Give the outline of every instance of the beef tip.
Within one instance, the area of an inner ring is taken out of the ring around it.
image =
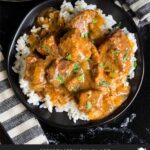
[[[100,45],[99,50],[98,48],[100,55],[100,61],[103,62],[104,68],[105,73],[111,77],[115,77],[123,75],[127,75],[129,70],[131,66],[130,59],[132,55],[133,52],[131,48],[132,48],[132,44],[129,40],[126,34],[120,29],[119,29],[115,31],[105,40],[105,42],[104,43]]]
[[[74,29],[72,30],[66,34],[65,34],[63,38],[61,38],[59,46],[59,53],[68,60],[75,61],[75,62],[79,62],[85,60],[86,60],[91,57],[91,52],[92,44],[89,40],[82,37],[81,36],[80,31],[78,29]]]
[[[45,88],[45,94],[49,96],[54,106],[60,106],[60,107],[67,103],[71,98],[71,96],[69,92],[65,89],[66,88],[61,86],[57,87],[57,88],[50,84],[47,84]]]
[[[57,59],[57,60],[53,62],[51,66],[47,69],[47,78],[48,82],[55,86],[56,87],[57,87],[62,84],[64,84],[65,80],[69,77],[72,71],[74,63],[70,61]]]
[[[85,82],[85,75],[82,73],[79,73],[75,74],[69,78],[65,84],[65,88],[66,87],[68,91],[72,92],[76,92],[80,89],[81,85]]]
[[[37,46],[37,50],[40,54],[45,56],[50,55],[57,57],[58,55],[58,50],[56,42],[54,36],[51,35],[47,37],[42,40],[41,41],[38,47]]]
[[[94,90],[87,90],[89,91],[81,92],[79,95],[79,105],[78,103],[79,110],[80,110],[87,113],[90,119],[93,120],[97,119],[101,119],[109,114],[112,110],[112,103],[110,99],[107,95],[106,93],[106,96],[103,92]]]
[[[38,58],[35,54],[31,53],[33,54],[31,54],[28,56],[27,57],[25,61],[26,61],[26,65],[25,74],[24,78],[27,80],[30,80],[32,78],[31,75],[32,73],[33,75],[33,71],[35,66],[35,62],[37,62]]]
[[[84,11],[79,14],[78,14],[68,22],[66,26],[70,29],[71,27],[71,29],[75,28],[79,29],[81,33],[84,33],[88,31],[88,24],[92,22],[93,18],[95,18],[95,17],[97,14],[97,12],[93,10],[86,10]]]
[[[46,82],[45,75],[45,62],[42,60],[38,60],[35,64],[34,66],[33,73],[34,74],[30,74],[31,78],[31,87],[37,92],[41,91],[41,89],[42,91]]]

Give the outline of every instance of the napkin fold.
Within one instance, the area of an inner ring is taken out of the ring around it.
[[[38,121],[33,114],[30,113],[26,108],[19,100],[14,93],[11,87],[10,86],[7,76],[5,62],[1,49],[0,50],[0,123],[7,133],[8,135],[11,139],[14,144],[48,144],[48,141]]]
[[[150,23],[150,0],[114,0],[115,4],[122,8],[131,16],[138,27],[142,27],[147,24]]]

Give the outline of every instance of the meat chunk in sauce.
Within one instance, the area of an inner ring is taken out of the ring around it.
[[[37,46],[37,50],[40,54],[45,56],[50,55],[57,57],[58,55],[58,50],[56,42],[54,36],[51,35],[47,37],[42,40],[41,41],[38,47]]]
[[[70,60],[77,62],[79,62],[87,59],[91,57],[91,53],[92,43],[86,39],[81,37],[80,31],[76,29],[74,29],[70,31],[60,40],[59,49],[60,54],[67,59]]]
[[[45,88],[45,94],[49,96],[54,106],[62,106],[68,102],[71,98],[71,96],[69,92],[64,88],[66,87],[60,86],[56,88],[52,85],[48,84]]]
[[[45,67],[44,66],[45,64],[43,60],[38,60],[35,65],[34,72],[33,70],[33,75],[31,80],[31,84],[32,88],[36,91],[41,91],[41,89],[43,89],[46,82],[45,77]]]
[[[73,68],[71,76],[69,76],[65,83],[65,87],[69,90],[68,91],[75,93],[80,92],[78,91],[84,90],[91,89],[93,83],[91,82],[93,82],[91,78],[90,69],[90,65],[89,61],[84,61],[81,63],[75,63]]]
[[[106,93],[104,93],[100,91],[92,90],[87,90],[89,91],[81,92],[79,95],[79,110],[80,110],[87,113],[90,119],[93,120],[97,118],[103,118],[105,113],[106,116],[106,113],[110,112],[111,110],[112,103],[111,105],[110,100],[108,102],[106,99],[106,95],[108,94],[104,95]]]
[[[123,84],[119,84],[114,92],[114,90],[111,90],[111,95],[113,96],[111,96],[113,107],[114,108],[116,109],[118,107],[126,100],[129,94],[130,90],[130,86],[126,86]]]
[[[120,29],[118,30],[116,30],[106,41],[106,42],[99,47],[100,57],[101,57],[100,59],[105,63],[106,67],[110,67],[110,69],[113,69],[117,71],[118,68],[118,71],[126,74],[127,73],[128,73],[130,66],[131,65],[129,60],[130,60],[131,57],[133,52],[132,53],[131,47],[132,49],[132,44],[125,33]]]
[[[85,80],[85,76],[84,78],[85,75],[82,73],[78,73],[73,75],[67,80],[66,84],[65,82],[65,87],[66,87],[68,91],[73,92],[77,92],[80,88],[81,84],[84,84]]]
[[[74,65],[74,63],[70,61],[57,59],[47,70],[47,78],[48,82],[52,84],[56,87],[60,86],[58,85],[64,84],[65,81],[71,73]]]
[[[93,21],[92,20],[94,17],[95,19],[96,13],[97,15],[96,11],[90,10],[86,10],[82,12],[79,14],[77,14],[74,18],[73,17],[69,23],[68,21],[67,28],[77,28],[82,32],[80,33],[84,32],[87,32],[88,28],[88,24]]]
[[[94,77],[97,84],[108,85],[109,85],[109,80],[114,79],[112,78],[118,79],[116,78],[121,78],[127,75],[131,66],[130,59],[133,53],[131,49],[132,45],[127,36],[122,30],[116,30],[112,35],[107,38],[105,42],[101,44],[98,50],[99,50],[100,56],[100,63],[96,66],[95,67],[93,71],[94,73]]]
[[[78,14],[70,20],[67,24],[67,28],[76,28],[80,30],[82,34],[83,33],[84,33],[88,31],[88,26],[90,22],[91,24],[93,20],[96,19],[97,16],[99,16],[97,12],[94,10],[86,10],[84,11],[79,14]],[[94,22],[95,23],[98,21]]]
[[[37,62],[38,58],[37,56],[32,53],[33,54],[31,54],[27,57],[25,61],[26,63],[25,75],[25,79],[27,80],[31,80],[32,76],[30,75],[33,74],[33,70],[35,66],[35,62]]]
[[[46,82],[45,75],[45,62],[41,59],[38,58],[34,55],[33,54],[29,55],[26,59],[26,64],[25,79],[30,81],[30,85],[32,88],[33,89],[37,92],[38,92],[42,91]]]
[[[105,33],[101,30],[102,25],[106,24],[105,23],[104,19],[97,11],[93,10],[86,10],[78,14],[69,21],[66,26],[68,27],[66,28],[72,29],[74,28],[79,29],[83,37],[89,38],[91,41],[95,43],[95,44],[100,43],[100,42],[103,37]]]

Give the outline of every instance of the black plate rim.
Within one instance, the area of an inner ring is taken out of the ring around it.
[[[141,79],[139,83],[139,86],[136,91],[132,99],[130,100],[129,101],[126,107],[124,108],[118,113],[113,117],[103,121],[100,120],[95,122],[88,122],[88,123],[84,125],[68,126],[61,125],[54,123],[49,123],[44,119],[38,115],[35,111],[27,106],[26,102],[25,102],[22,100],[19,101],[24,104],[30,112],[32,112],[35,116],[36,117],[43,122],[49,126],[52,127],[63,130],[65,129],[66,131],[71,130],[82,130],[88,128],[99,126],[109,123],[116,119],[120,116],[128,109],[135,99],[139,92],[141,88],[142,83],[144,78],[145,66],[145,64],[143,52],[143,47],[141,41],[140,29],[138,28],[130,15],[118,6],[112,3],[118,9],[128,16],[128,18],[130,18],[131,23],[132,23],[137,31],[138,40],[140,52],[142,65],[142,70]],[[15,89],[14,91],[14,87],[11,82],[10,77],[10,73],[9,60],[8,58],[10,57],[12,49],[13,48],[15,43],[16,43],[16,39],[18,36],[22,27],[22,26],[26,20],[32,13],[32,12],[46,4],[50,2],[49,1],[45,1],[43,2],[38,4],[31,9],[24,18],[19,26],[19,27],[16,32],[10,45],[8,54],[7,55],[7,70],[8,78],[9,82],[15,93],[17,96]],[[111,116],[110,114],[109,116]]]

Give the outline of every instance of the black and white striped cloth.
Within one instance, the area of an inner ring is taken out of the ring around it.
[[[6,71],[4,58],[2,53],[0,49],[0,123],[3,127],[14,144],[48,144],[48,141],[38,121],[34,116],[35,115],[31,114],[17,98],[14,93],[10,86],[9,81],[8,83],[7,75]]]
[[[117,5],[122,8],[131,16],[138,27],[142,27],[150,22],[150,0],[114,0]]]

